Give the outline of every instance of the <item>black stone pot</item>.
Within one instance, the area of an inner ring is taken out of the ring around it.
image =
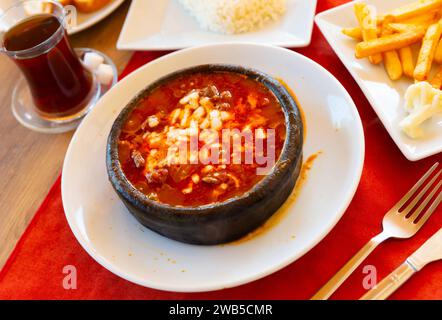
[[[213,245],[232,241],[241,238],[261,225],[283,204],[292,191],[299,176],[302,164],[303,134],[303,126],[300,112],[294,99],[280,82],[261,72],[251,69],[238,66],[213,64],[197,66],[172,73],[156,81],[140,92],[122,111],[114,123],[108,139],[106,163],[110,182],[125,205],[141,224],[158,233],[172,239],[183,242],[202,245]],[[273,92],[279,101],[284,111],[287,130],[286,139],[281,155],[273,170],[250,190],[244,194],[222,202],[196,207],[186,207],[172,206],[151,200],[129,182],[122,171],[118,155],[118,144],[121,128],[140,101],[150,94],[152,90],[178,76],[202,72],[230,72],[242,74],[261,83]]]

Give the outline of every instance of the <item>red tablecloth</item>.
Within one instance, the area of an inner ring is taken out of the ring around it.
[[[334,74],[344,85],[355,101],[362,118],[366,141],[366,158],[362,179],[354,199],[340,222],[322,242],[300,259],[284,269],[265,278],[240,287],[209,293],[188,294],[164,292],[141,287],[119,278],[100,266],[81,248],[68,227],[62,207],[59,178],[46,198],[0,274],[0,299],[308,299],[360,248],[379,231],[383,215],[435,161],[442,161],[442,154],[419,162],[410,162],[405,159],[386,132],[359,88],[319,32],[315,26],[312,44],[308,47],[297,51],[318,62]],[[389,241],[376,250],[363,265],[376,265],[379,280],[388,274],[429,237],[442,226],[442,206],[418,234],[412,239],[401,241]],[[442,299],[442,262],[437,262],[427,267],[402,287],[392,298],[397,299]],[[332,298],[339,299],[357,299],[364,293],[362,282],[365,275],[360,267]],[[78,289],[66,291],[61,284],[65,275],[61,272],[66,265],[76,265],[78,276]],[[127,68],[125,74],[131,71],[164,53],[136,53]],[[319,0],[317,12],[322,11],[346,2],[346,0]]]

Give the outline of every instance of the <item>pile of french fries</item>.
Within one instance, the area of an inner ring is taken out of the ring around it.
[[[355,55],[357,59],[368,58],[371,63],[376,65],[382,62],[388,75],[391,80],[397,80],[405,76],[418,81],[428,81],[434,88],[441,89],[442,85],[442,0],[421,0],[396,9],[384,14],[378,14],[375,7],[362,2],[357,2],[354,6],[355,15],[359,25],[353,28],[345,28],[342,32],[346,35],[358,41],[355,51]],[[434,63],[439,64],[437,73],[430,78],[430,72]],[[414,46],[419,46],[417,63],[412,50]]]

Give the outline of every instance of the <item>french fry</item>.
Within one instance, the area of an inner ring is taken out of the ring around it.
[[[351,28],[343,28],[342,31],[343,34],[358,41],[362,41],[362,31],[360,27],[355,27]]]
[[[442,38],[439,42],[437,47],[436,50],[435,54],[434,59],[437,63],[442,64]]]
[[[435,23],[441,18],[439,12],[435,12],[419,16],[400,22],[388,23],[386,26],[396,32],[404,32],[409,31],[410,28],[421,26],[421,27],[428,28],[430,25]],[[362,31],[360,27],[351,27],[349,28],[343,28],[342,33],[358,41],[362,41]],[[377,35],[378,37],[381,36],[381,29],[378,22]]]
[[[373,6],[369,6],[364,3],[356,3],[354,6],[355,14],[361,28],[362,37],[364,41],[374,40],[378,38],[376,11]],[[368,57],[370,62],[374,64],[379,64],[382,60],[382,54],[375,54]]]
[[[414,14],[408,18],[401,18],[397,19],[391,14],[377,15],[378,35],[379,37],[381,33],[380,26],[385,23],[385,19],[388,18],[390,19],[390,22],[402,23],[406,24],[427,25],[434,23],[442,17],[442,13],[438,9],[442,10],[442,6],[435,10],[428,10],[428,13],[422,13],[415,15]],[[348,34],[351,37],[350,33],[351,34],[355,35],[361,33],[360,27],[356,27],[352,28],[345,28],[348,29],[354,29],[352,30],[348,30],[350,34]],[[344,32],[345,35],[348,32]]]
[[[411,45],[417,42],[423,38],[425,34],[425,28],[421,27],[417,27],[413,30],[408,32],[394,34],[368,41],[361,42],[356,45],[355,56],[359,59],[363,58],[388,51],[395,50]]]
[[[362,31],[360,27],[351,27],[349,28],[343,28],[342,31],[343,34],[348,36],[349,37],[359,41],[363,41],[362,35]],[[381,30],[378,26],[377,31],[377,36],[380,36],[381,34]]]
[[[392,17],[393,21],[398,22],[416,17],[422,15],[428,14],[438,9],[442,8],[442,0],[421,0],[416,2],[415,2],[395,9],[386,14],[385,17],[389,16]]]
[[[437,20],[433,20],[425,23],[416,24],[400,23],[391,23],[387,24],[385,28],[386,28],[395,32],[400,32],[398,33],[407,32],[418,27],[422,27],[426,29],[431,25],[439,21]]]
[[[419,53],[418,60],[414,73],[414,78],[419,81],[423,81],[427,79],[433,62],[437,46],[441,37],[442,33],[442,26],[441,21],[432,25],[428,28],[423,41],[422,46]]]
[[[384,67],[390,79],[394,81],[398,80],[402,77],[403,73],[403,70],[400,58],[396,50],[391,50],[393,51],[388,51],[383,53],[383,59]],[[382,36],[387,36],[392,34],[392,31],[387,28],[383,28],[383,31]]]
[[[437,89],[441,89],[442,85],[442,66],[437,73],[432,79],[430,82],[430,83],[433,87]]]
[[[415,66],[414,66],[412,50],[410,46],[408,46],[399,49],[399,56],[402,64],[403,72],[407,77],[413,78],[414,76],[414,72]]]
[[[421,15],[407,19],[401,21],[401,23],[412,24],[431,24],[432,21],[438,20],[441,18],[440,15],[439,11],[435,11],[433,12],[429,12],[431,13]]]
[[[402,77],[403,73],[403,68],[398,54],[396,50],[395,50],[384,52],[383,55],[384,66],[390,79],[394,81],[398,80]]]
[[[389,23],[384,27],[395,32],[399,32],[399,33],[412,31],[413,30],[417,28],[418,27],[414,24],[402,23]]]
[[[360,2],[354,4],[354,12],[357,20],[360,26],[362,25],[362,22],[366,14],[366,12],[367,4]]]

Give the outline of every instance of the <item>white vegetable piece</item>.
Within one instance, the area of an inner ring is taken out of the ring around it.
[[[100,64],[97,69],[96,71],[96,75],[98,79],[99,82],[104,85],[109,85],[112,83],[114,76],[113,70],[111,66],[106,64]]]
[[[404,119],[399,124],[402,130],[410,137],[414,139],[424,137],[424,132],[420,126],[426,121],[437,114],[442,114],[442,91],[433,87],[427,82],[419,82],[412,85],[407,89],[405,96],[405,108],[410,114]]]
[[[257,128],[255,134],[256,138],[262,140],[266,139],[266,134],[263,128]]]
[[[217,110],[213,110],[210,112],[211,128],[214,130],[221,130],[223,125],[222,121],[220,118],[220,112]]]
[[[104,58],[100,55],[94,52],[86,52],[83,58],[83,65],[91,72],[95,72],[102,63],[104,62]]]
[[[196,91],[191,91],[190,93],[185,96],[179,101],[180,103],[180,104],[184,105],[188,104],[193,107],[196,108],[198,107],[199,93]]]
[[[158,126],[159,122],[159,120],[157,116],[153,115],[148,117],[148,123],[149,127],[153,128],[154,127]]]

